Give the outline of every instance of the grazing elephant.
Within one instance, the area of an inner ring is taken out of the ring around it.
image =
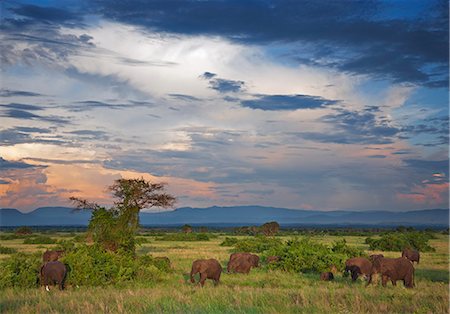
[[[334,276],[332,272],[322,272],[320,276],[320,280],[325,281],[329,281],[334,280]]]
[[[62,262],[58,261],[51,261],[42,265],[40,271],[40,281],[41,285],[45,285],[46,290],[49,291],[49,285],[54,285],[57,283],[59,287],[59,291],[64,289],[64,282],[66,277],[67,271],[66,266]]]
[[[236,260],[242,261],[247,259],[250,263],[251,267],[259,267],[259,256],[249,253],[234,253],[230,255],[230,258],[227,267],[227,272],[232,272],[234,271],[233,267],[239,264],[236,263],[232,261]]]
[[[279,261],[280,259],[280,257],[278,256],[268,256],[266,260],[267,264],[275,263]]]
[[[199,283],[203,288],[206,279],[212,279],[216,286],[219,282],[222,270],[220,263],[215,259],[200,259],[193,262],[190,274],[190,281],[195,284],[194,275],[198,273],[200,274],[200,278]]]
[[[408,259],[412,262],[417,262],[417,264],[419,263],[420,259],[420,255],[419,251],[411,249],[404,249],[402,252],[402,257],[406,257]]]
[[[384,255],[382,254],[372,254],[374,255],[370,255],[369,257],[372,262],[377,258],[384,257]]]
[[[414,268],[412,263],[407,259],[403,257],[395,258],[385,258],[382,257],[374,259],[371,274],[369,278],[368,285],[371,283],[373,274],[381,274],[382,278],[382,286],[386,288],[387,281],[391,279],[393,286],[396,286],[396,281],[403,280],[405,287],[410,288],[414,288]]]
[[[43,254],[43,262],[57,261],[64,253],[64,251],[62,250],[46,250]]]
[[[356,281],[359,275],[364,275],[367,279],[370,275],[372,270],[372,263],[367,259],[363,257],[355,257],[348,259],[345,263],[345,272],[351,272],[351,276],[353,281]]]
[[[228,269],[235,273],[241,273],[248,274],[250,271],[252,267],[252,262],[251,264],[250,260],[245,257],[241,256],[241,257],[236,258],[229,262],[227,269]]]

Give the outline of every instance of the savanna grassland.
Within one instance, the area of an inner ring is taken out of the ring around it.
[[[159,281],[146,284],[99,287],[78,287],[68,285],[63,293],[53,288],[49,293],[41,288],[9,288],[0,290],[0,312],[5,313],[134,313],[153,312],[176,313],[184,312],[199,313],[404,313],[449,313],[449,250],[448,235],[436,234],[436,239],[430,240],[431,246],[435,248],[435,252],[421,254],[420,264],[416,266],[415,289],[406,289],[400,281],[395,288],[389,283],[385,289],[379,284],[366,287],[362,278],[353,284],[350,278],[338,273],[334,282],[320,282],[318,274],[291,273],[269,270],[265,267],[254,269],[248,275],[222,273],[221,282],[216,288],[209,279],[203,289],[188,282],[190,268],[193,260],[201,258],[217,258],[225,270],[231,247],[219,246],[225,237],[223,233],[207,241],[190,242],[178,241],[157,241],[154,235],[145,235],[146,241],[138,249],[138,254],[150,254],[154,256],[167,256],[171,260],[173,272],[165,274]],[[43,252],[47,248],[53,248],[54,244],[23,244],[23,239],[2,240],[2,246],[13,248],[20,252]],[[369,251],[363,236],[316,236],[312,239],[325,244],[345,238],[349,245],[364,249],[370,254],[379,252]],[[70,239],[73,235],[60,233],[50,235],[57,239]],[[387,257],[400,257],[400,252],[382,252]],[[8,258],[9,254],[0,254],[0,259]],[[301,236],[283,236],[284,240]]]

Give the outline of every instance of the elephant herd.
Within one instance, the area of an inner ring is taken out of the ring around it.
[[[367,285],[371,284],[374,275],[380,274],[382,278],[382,286],[385,287],[389,279],[395,287],[398,280],[403,280],[405,287],[410,288],[414,287],[414,271],[413,262],[419,263],[420,254],[417,250],[405,249],[402,253],[402,257],[396,258],[386,258],[381,254],[371,255],[369,259],[362,257],[356,257],[348,259],[345,263],[345,273],[349,272],[353,281],[357,280],[359,276],[363,275],[368,280]],[[215,259],[200,259],[193,262],[190,274],[190,281],[195,284],[194,275],[200,273],[199,285],[204,286],[206,279],[212,279],[216,286],[219,282],[222,271],[220,263]],[[259,266],[259,256],[249,253],[232,253],[230,257],[227,268],[227,273],[243,273],[248,274],[251,268]],[[334,279],[334,274],[337,270],[333,264],[328,272],[322,272],[319,279],[325,281],[330,281]],[[270,256],[266,259],[267,263],[271,263],[279,261],[281,257],[275,256]]]
[[[375,255],[371,255],[369,259],[362,257],[356,257],[348,259],[345,263],[345,273],[349,272],[353,281],[362,275],[368,280],[367,285],[372,282],[373,275],[380,274],[382,278],[382,286],[385,287],[389,279],[395,287],[397,280],[403,280],[405,287],[410,288],[414,287],[414,271],[413,262],[419,263],[420,257],[420,252],[406,248],[402,253],[402,257],[396,258],[386,258],[381,254]],[[40,282],[49,292],[49,285],[53,285],[57,284],[60,290],[64,290],[64,282],[67,272],[66,266],[57,259],[63,255],[64,251],[46,251],[43,255],[43,264],[40,269]],[[190,282],[195,283],[194,275],[200,274],[199,284],[203,287],[207,278],[213,280],[215,285],[219,283],[222,270],[221,264],[215,259],[198,259],[193,262],[190,274]],[[227,267],[227,273],[239,273],[248,274],[252,268],[259,267],[259,256],[249,253],[234,253],[230,255]],[[320,275],[320,280],[327,281],[333,280],[337,269],[333,264],[329,272],[325,272]],[[270,256],[266,260],[267,264],[279,262],[280,257],[276,256]]]
[[[372,255],[370,256],[370,260],[363,257],[356,257],[347,260],[345,264],[345,272],[350,272],[353,282],[361,275],[365,276],[368,281],[367,285],[372,284],[373,275],[380,274],[382,279],[382,286],[385,287],[389,279],[395,287],[398,280],[402,280],[406,288],[414,288],[414,270],[413,262],[419,263],[420,258],[420,254],[418,251],[410,249],[404,249],[402,252],[402,256],[398,258],[385,258],[382,254]]]
[[[212,279],[216,286],[219,282],[222,271],[222,268],[219,262],[215,259],[200,259],[193,262],[190,274],[190,282],[195,283],[194,275],[198,273],[200,274],[199,285],[204,286],[206,279]],[[227,267],[227,273],[241,273],[248,274],[253,267],[259,267],[259,256],[249,253],[232,253],[230,257]]]

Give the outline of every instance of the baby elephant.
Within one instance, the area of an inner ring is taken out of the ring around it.
[[[332,272],[323,272],[322,274],[321,272],[320,279],[322,281],[329,281],[334,280],[334,276]]]
[[[45,285],[46,290],[49,291],[49,284],[53,285],[57,283],[59,287],[59,291],[64,289],[64,282],[66,277],[67,271],[66,266],[62,262],[58,261],[52,261],[48,262],[41,266],[40,273],[40,279],[41,285]]]
[[[194,275],[200,273],[200,278],[199,283],[203,288],[206,279],[212,279],[216,286],[219,282],[222,270],[220,263],[215,259],[201,259],[193,261],[192,268],[190,274],[190,281],[195,284]]]

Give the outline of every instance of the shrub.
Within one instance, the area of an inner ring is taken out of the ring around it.
[[[365,242],[370,245],[369,246],[371,250],[392,251],[401,251],[405,248],[412,248],[424,252],[430,252],[436,250],[427,243],[434,235],[429,233],[423,232],[396,232],[394,233],[388,233],[383,235],[378,239],[366,238]]]
[[[308,238],[297,240],[290,240],[283,244],[272,248],[266,251],[264,255],[267,256],[279,256],[280,260],[275,263],[269,265],[270,268],[275,269],[280,269],[285,271],[302,272],[318,272],[329,271],[331,265],[335,265],[339,270],[343,271],[345,261],[349,258],[357,256],[365,256],[363,251],[353,247],[349,247],[345,242],[345,240],[335,242],[331,247],[315,242]]]
[[[261,253],[270,249],[277,248],[282,245],[282,241],[279,239],[262,237],[258,235],[257,237],[240,240],[237,241],[233,250],[235,252],[248,252]]]
[[[236,238],[226,237],[224,241],[219,245],[221,246],[234,246],[239,240]]]
[[[276,221],[271,221],[273,222],[268,222],[264,224],[260,227],[260,229],[264,235],[269,236],[273,236],[279,232],[280,226]]]
[[[37,287],[39,282],[38,277],[41,264],[41,256],[39,253],[33,254],[15,253],[8,258],[0,260],[0,289],[8,287],[17,287],[28,288]]]
[[[154,240],[161,241],[209,241],[211,237],[209,234],[201,233],[173,233],[171,234],[167,234],[157,238]]]
[[[0,245],[0,254],[12,254],[17,253],[17,249],[9,247],[5,247]]]
[[[57,240],[49,237],[47,236],[35,236],[37,237],[27,238],[25,239],[23,243],[26,244],[53,244],[57,243]]]
[[[97,245],[90,246],[82,245],[65,253],[61,260],[67,265],[69,270],[66,283],[74,285],[95,286],[100,286],[122,284],[129,282],[153,282],[161,279],[163,273],[167,267],[150,256],[135,257],[131,254],[124,254],[124,252],[116,252],[108,251]]]
[[[20,227],[15,230],[15,234],[20,235],[25,235],[32,234],[32,230],[31,228],[26,226],[21,226],[23,227]]]
[[[21,239],[28,238],[32,235],[27,234],[23,235],[19,234],[4,234],[0,235],[0,240],[10,240]]]

